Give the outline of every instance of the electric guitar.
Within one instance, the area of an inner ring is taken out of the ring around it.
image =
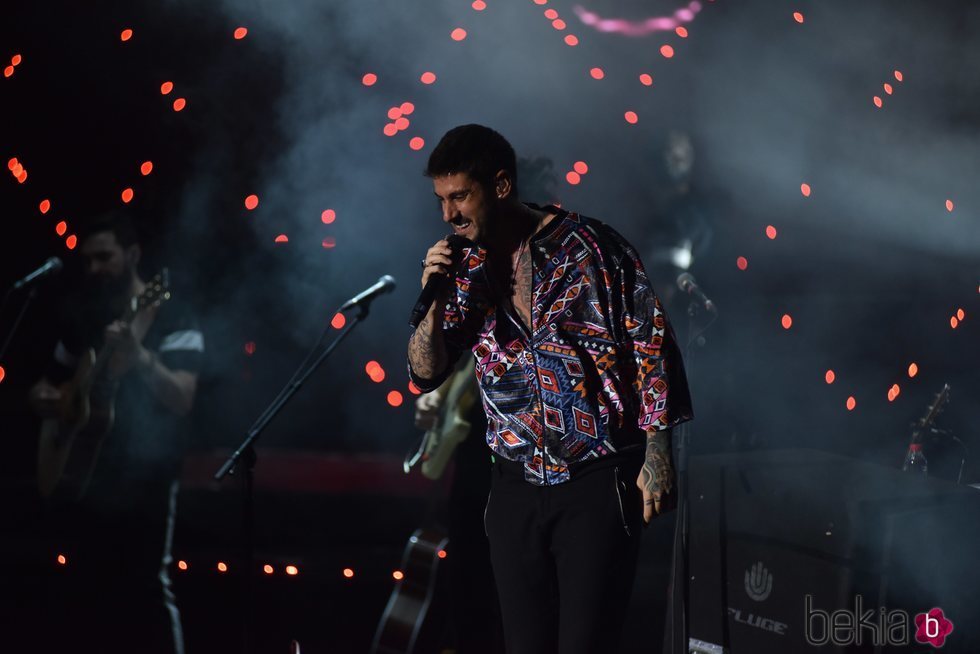
[[[114,422],[114,402],[119,380],[107,378],[106,370],[115,349],[106,345],[97,353],[91,348],[81,354],[74,377],[58,388],[61,394],[56,417],[43,420],[41,425],[38,455],[38,488],[44,498],[72,501],[80,499],[88,485],[104,441]],[[120,320],[130,324],[145,311],[158,307],[171,297],[167,268],[163,270],[149,281],[141,294],[132,298]]]
[[[424,435],[417,451],[407,456],[403,467],[406,473],[420,461],[422,475],[431,480],[440,479],[457,446],[468,436],[471,426],[468,416],[474,405],[479,399],[479,390],[474,374],[475,360],[469,356],[467,362],[455,372],[445,384],[446,389],[435,424]]]

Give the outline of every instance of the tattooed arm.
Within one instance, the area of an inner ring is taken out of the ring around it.
[[[645,524],[649,524],[653,518],[668,509],[668,505],[673,498],[674,474],[671,456],[671,429],[655,431],[647,431],[647,437],[645,459],[643,466],[637,479],[637,485],[642,492],[644,503],[643,515]]]

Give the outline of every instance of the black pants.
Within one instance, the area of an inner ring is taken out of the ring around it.
[[[642,496],[635,483],[643,459],[634,457],[613,462],[597,462],[562,484],[542,487],[525,482],[521,465],[498,460],[494,467],[493,484],[485,515],[493,568],[499,595],[507,654],[608,654],[618,651],[622,627],[635,575],[642,525]]]

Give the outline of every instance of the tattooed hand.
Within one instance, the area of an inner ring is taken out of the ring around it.
[[[636,482],[643,495],[644,505],[643,513],[644,523],[648,525],[655,516],[670,510],[673,499],[674,472],[671,460],[671,439],[670,430],[648,432],[645,459],[644,463]]]

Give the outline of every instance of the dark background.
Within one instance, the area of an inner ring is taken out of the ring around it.
[[[953,399],[940,424],[977,450],[978,342],[980,115],[980,9],[969,2],[705,2],[684,39],[668,31],[635,38],[597,32],[577,19],[574,3],[492,2],[481,12],[464,3],[173,1],[166,2],[22,3],[4,8],[0,25],[0,64],[19,52],[24,60],[0,85],[0,159],[18,158],[30,174],[24,185],[0,168],[0,285],[6,287],[54,254],[66,259],[66,273],[41,289],[0,365],[0,431],[6,449],[0,465],[13,534],[31,521],[36,426],[24,398],[52,352],[56,301],[77,279],[77,263],[53,227],[67,220],[69,234],[100,211],[121,206],[122,188],[136,191],[128,209],[142,230],[145,274],[169,264],[177,293],[194,307],[204,327],[208,356],[192,421],[195,441],[177,544],[208,562],[233,548],[237,517],[235,485],[208,486],[208,464],[233,445],[289,375],[341,302],[388,273],[399,279],[397,292],[376,301],[369,319],[313,378],[265,434],[260,449],[260,530],[269,555],[321,561],[316,597],[343,606],[336,570],[364,551],[363,604],[347,603],[369,631],[381,609],[401,544],[425,513],[425,486],[398,481],[397,463],[416,438],[404,365],[407,313],[417,292],[418,258],[443,233],[423,170],[427,154],[446,130],[465,121],[489,124],[509,138],[521,156],[550,158],[558,180],[551,200],[610,223],[645,252],[661,244],[668,180],[660,154],[669,130],[687,130],[697,148],[693,189],[714,233],[691,269],[721,311],[689,369],[696,410],[692,445],[699,452],[785,447],[819,448],[890,466],[900,466],[911,426],[946,381]],[[282,488],[296,468],[262,462],[297,453],[315,476],[370,458],[358,487]],[[583,4],[603,16],[671,15],[680,2]],[[382,134],[387,109],[406,101],[416,104],[410,128],[391,139]],[[682,339],[687,333],[684,299],[669,292],[672,276],[656,281]],[[954,477],[959,458],[941,441],[929,456],[935,475]],[[5,335],[25,297],[14,293],[0,315]],[[190,615],[216,587],[196,579],[211,591],[181,592]],[[591,169],[577,187],[563,180],[577,159]],[[363,371],[370,359],[381,363],[387,377],[377,385]],[[559,33],[541,13],[556,8],[569,27]],[[405,396],[399,408],[385,401],[392,389]],[[417,81],[424,70],[438,74],[430,87]],[[412,135],[426,139],[420,152],[407,147]],[[949,318],[962,308],[966,319],[954,330]],[[574,49],[561,41],[571,31],[582,40]],[[254,192],[261,202],[252,212],[242,202]],[[326,208],[337,210],[336,223],[319,221]],[[380,77],[372,88],[359,81],[369,71]],[[966,480],[977,482],[977,466],[968,460]],[[458,26],[469,33],[460,43],[448,36]],[[622,120],[626,109],[639,113],[636,126]],[[670,60],[658,52],[666,42],[677,50]],[[642,72],[654,75],[652,88],[636,81]],[[139,175],[142,161],[153,160],[153,174]],[[885,396],[895,382],[902,391],[892,403]],[[159,84],[170,79],[176,89],[163,97]],[[170,107],[177,96],[188,100],[179,114]],[[47,197],[53,209],[42,216],[37,204]],[[592,66],[604,68],[603,81],[588,76]],[[794,319],[790,331],[779,326],[784,312]],[[250,30],[242,41],[231,36],[239,25]],[[921,372],[911,380],[905,371],[913,360]],[[350,621],[323,606],[340,627]],[[765,237],[767,224],[779,229],[775,241]],[[191,622],[190,636],[207,630]]]

